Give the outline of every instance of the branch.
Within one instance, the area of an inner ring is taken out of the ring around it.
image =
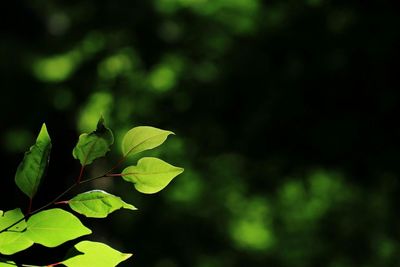
[[[108,171],[107,173],[96,177],[80,181],[79,183],[75,183],[73,184],[67,189],[59,195],[54,199],[43,206],[29,213],[19,220],[7,227],[1,230],[0,229],[0,233],[2,233],[6,231],[22,221],[35,214],[45,209],[54,204],[61,198],[73,189],[78,186],[82,184],[90,182],[98,179],[110,177],[116,177],[116,175],[114,174],[110,174]]]

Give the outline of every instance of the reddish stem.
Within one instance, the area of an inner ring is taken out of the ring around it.
[[[45,267],[50,267],[62,264],[62,262],[58,262],[56,263],[50,264]]]
[[[82,176],[83,176],[84,168],[84,167],[82,164],[80,171],[80,173],[76,181],[77,184],[80,184]]]
[[[112,177],[120,177],[123,175],[121,174],[108,174],[105,176]]]
[[[67,204],[70,202],[68,201],[61,201],[53,203],[56,205],[63,204]]]

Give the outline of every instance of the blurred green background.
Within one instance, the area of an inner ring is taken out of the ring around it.
[[[95,231],[90,240],[103,241],[124,252],[132,252],[135,256],[120,266],[167,267],[240,267],[247,266],[305,267],[400,266],[399,163],[400,131],[398,120],[400,97],[398,78],[400,27],[399,5],[389,1],[284,0],[280,1],[244,0],[46,1],[27,1],[6,1],[2,3],[0,22],[1,150],[0,207],[4,210],[26,205],[26,199],[14,186],[14,173],[25,151],[33,142],[42,122],[46,122],[53,141],[53,151],[49,171],[38,197],[33,204],[37,207],[47,202],[70,184],[79,171],[79,163],[70,155],[80,132],[92,131],[101,113],[119,141],[126,130],[139,125],[149,125],[174,131],[177,135],[170,138],[162,147],[141,155],[155,155],[186,170],[157,195],[142,195],[121,180],[100,180],[92,185],[118,195],[139,208],[138,212],[118,211],[105,220],[84,220]],[[75,242],[70,242],[54,251],[38,246],[15,256],[24,263],[45,264],[58,261]],[[118,141],[111,154],[88,169],[87,176],[93,176],[113,165],[120,153]]]

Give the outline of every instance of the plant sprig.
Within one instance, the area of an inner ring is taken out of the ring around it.
[[[59,201],[71,191],[81,185],[98,179],[122,177],[124,181],[132,183],[138,192],[149,194],[156,193],[163,189],[178,175],[183,172],[182,168],[173,166],[157,158],[147,157],[140,159],[136,165],[126,167],[121,173],[112,173],[130,156],[162,145],[172,132],[148,126],[141,126],[133,128],[126,133],[122,141],[122,157],[113,167],[104,174],[83,180],[85,168],[97,159],[106,155],[115,141],[112,131],[104,124],[104,119],[100,118],[95,131],[82,134],[73,150],[73,157],[81,163],[79,174],[73,184],[48,203],[32,211],[33,200],[40,186],[48,165],[52,144],[45,124],[43,124],[35,143],[25,154],[23,159],[16,172],[15,179],[16,184],[21,191],[28,196],[28,209],[24,215],[20,208],[4,212],[0,210],[0,255],[9,256],[27,249],[33,245],[38,244],[48,247],[56,247],[66,242],[92,233],[91,229],[85,227],[75,215],[63,209],[59,209],[60,204],[67,204],[73,211],[84,216],[94,218],[102,218],[119,209],[137,210],[134,206],[125,202],[119,197],[101,190],[94,190],[81,193],[68,200]],[[112,267],[129,258],[132,254],[122,253],[102,243],[90,241],[82,241],[74,246],[79,251],[84,253],[47,266],[64,265],[68,267],[76,267],[86,265],[102,267]],[[10,260],[0,258],[0,267],[18,264]],[[19,266],[34,266],[36,265],[23,264]]]

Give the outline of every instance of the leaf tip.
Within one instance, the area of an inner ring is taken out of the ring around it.
[[[122,254],[123,260],[127,260],[128,259],[131,257],[132,257],[133,254],[129,253],[122,253],[121,256]]]
[[[50,137],[48,133],[47,127],[45,123],[43,123],[37,139],[39,140],[40,139],[45,138],[49,140],[50,140]]]
[[[130,204],[124,204],[123,208],[131,210],[138,210],[136,207]]]
[[[87,235],[92,234],[92,230],[90,228],[86,227],[85,226],[86,230],[85,228],[85,234]]]
[[[97,125],[97,129],[102,128],[100,127],[104,126],[104,119],[103,115],[100,115]]]

